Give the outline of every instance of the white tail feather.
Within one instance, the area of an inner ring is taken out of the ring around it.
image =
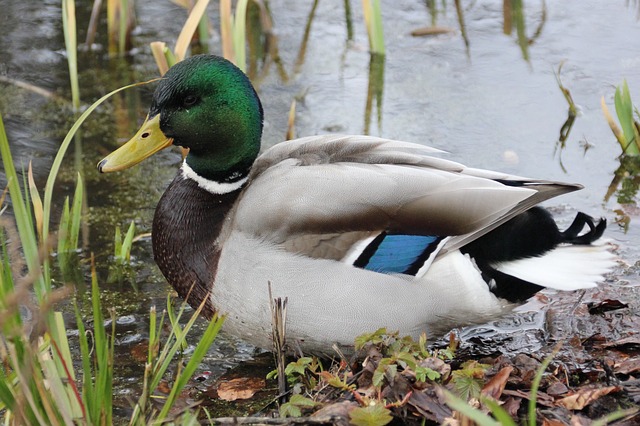
[[[597,283],[604,280],[604,274],[609,273],[616,263],[614,254],[610,252],[607,244],[599,244],[597,245],[576,245],[560,246],[541,256],[500,263],[493,266],[499,271],[526,281],[546,287],[566,291],[595,287]]]

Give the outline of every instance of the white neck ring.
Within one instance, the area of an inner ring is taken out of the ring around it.
[[[199,187],[213,194],[220,195],[233,192],[241,188],[245,184],[249,177],[247,176],[235,182],[219,182],[207,179],[199,175],[184,161],[181,167],[182,175],[185,179],[189,179],[196,182]]]

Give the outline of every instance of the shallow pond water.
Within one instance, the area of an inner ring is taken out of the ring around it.
[[[302,136],[324,133],[363,133],[426,144],[451,152],[449,157],[468,165],[541,178],[583,183],[585,189],[548,202],[560,225],[567,225],[578,210],[609,219],[608,236],[618,245],[621,259],[632,266],[640,255],[637,193],[620,206],[616,194],[604,200],[618,166],[620,150],[603,116],[599,102],[603,96],[613,113],[614,86],[627,79],[635,104],[640,106],[640,1],[618,0],[524,1],[526,49],[517,43],[516,28],[506,35],[502,1],[463,2],[467,47],[464,42],[453,2],[439,2],[435,15],[422,1],[402,0],[382,5],[387,55],[381,67],[370,71],[371,60],[359,2],[353,2],[353,39],[348,40],[343,1],[318,1],[304,49],[305,29],[312,10],[312,2],[273,0],[269,2],[281,68],[271,61],[255,80],[265,111],[265,147],[284,139],[291,100],[297,99],[296,134]],[[169,288],[153,264],[149,237],[135,243],[129,278],[109,283],[107,265],[112,250],[114,226],[126,227],[134,219],[140,233],[148,232],[155,204],[174,174],[180,159],[179,151],[164,152],[133,169],[114,175],[98,175],[95,163],[133,133],[146,112],[152,88],[127,91],[94,114],[83,128],[82,140],[69,154],[58,185],[60,200],[75,186],[75,168],[81,168],[87,183],[89,218],[84,253],[96,253],[105,306],[117,308],[121,366],[119,388],[125,397],[135,390],[141,365],[130,352],[144,339],[149,306],[163,306]],[[0,48],[0,108],[18,166],[33,159],[37,179],[42,187],[55,152],[74,117],[69,105],[54,98],[70,98],[58,0],[45,0],[38,8],[17,0],[2,1]],[[173,43],[185,18],[185,12],[169,1],[136,1],[138,20],[133,39],[134,49],[128,57],[110,59],[105,50],[104,21],[95,46],[79,55],[81,98],[87,104],[116,87],[157,76],[148,43],[157,39]],[[254,354],[254,349],[236,339],[221,337],[212,348],[202,368],[219,373]],[[462,330],[463,335],[542,329],[544,322],[539,316],[525,313],[477,330]],[[560,78],[578,106],[579,113],[561,151],[556,147],[569,108],[555,78],[562,63]],[[454,30],[437,36],[413,37],[411,31],[434,23]],[[84,39],[90,8],[78,4],[79,40]],[[515,347],[536,351],[540,342],[530,333]],[[51,92],[50,98],[16,86],[15,81],[25,82]],[[627,230],[615,223],[622,211],[631,220]],[[370,112],[366,110],[368,92],[380,93]],[[208,11],[213,24],[219,23],[216,3]],[[219,38],[214,35],[209,43],[212,52],[219,52]],[[626,274],[623,281],[638,284],[637,274]],[[383,84],[376,89],[371,75],[381,75]]]

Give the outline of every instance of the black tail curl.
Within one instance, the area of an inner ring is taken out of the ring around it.
[[[606,228],[607,223],[605,218],[600,218],[596,224],[594,218],[582,212],[578,212],[573,222],[565,231],[560,233],[562,237],[562,242],[571,244],[584,245],[588,245],[601,238]],[[589,231],[581,235],[580,234],[586,225],[589,229]]]
[[[603,234],[606,228],[606,220],[602,218],[596,221],[593,217],[581,212],[577,214],[571,225],[564,231],[560,231],[548,210],[539,207],[534,207],[512,219],[494,230],[463,247],[461,251],[474,259],[484,278],[490,284],[492,292],[497,296],[513,302],[523,302],[544,287],[514,277],[496,270],[494,266],[498,263],[531,257],[541,256],[561,244],[588,245],[599,239]],[[584,228],[589,228],[585,233]]]

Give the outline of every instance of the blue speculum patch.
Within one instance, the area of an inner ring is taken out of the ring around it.
[[[433,236],[398,235],[383,233],[372,241],[354,263],[355,266],[368,270],[384,273],[398,273],[414,275],[420,268],[428,257],[437,247],[443,237]]]

